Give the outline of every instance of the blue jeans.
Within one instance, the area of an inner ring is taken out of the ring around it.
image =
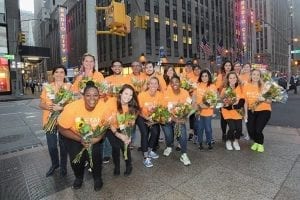
[[[46,136],[49,154],[51,159],[52,166],[59,166],[59,164],[62,169],[66,169],[67,163],[67,153],[64,142],[63,141],[63,136],[55,130],[54,129],[53,133],[46,133]],[[60,163],[59,160],[58,149],[57,142],[59,143],[60,151]]]
[[[206,140],[206,143],[211,144],[212,134],[212,124],[211,126],[212,117],[210,116],[196,116],[195,125],[195,133],[197,134],[198,138],[199,145],[203,143],[203,133],[205,129]]]
[[[103,148],[103,158],[106,157],[111,157],[112,153],[112,147],[107,137],[105,137],[103,144],[102,142]]]
[[[165,139],[167,147],[172,147],[174,142],[174,130],[175,124],[176,123],[172,122],[161,126],[165,135]],[[179,138],[179,142],[181,147],[181,153],[186,153],[187,151],[187,136],[186,125],[184,124],[179,124],[180,128],[181,134]]]

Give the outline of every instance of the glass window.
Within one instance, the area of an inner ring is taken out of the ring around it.
[[[159,1],[158,0],[154,0],[153,4],[154,2],[154,14],[160,15],[159,14]]]
[[[165,16],[168,18],[170,18],[170,10],[169,6],[165,6]]]
[[[155,33],[155,44],[156,46],[160,46],[160,32],[159,23],[154,23]]]
[[[173,19],[176,20],[177,20],[177,9],[173,9]]]
[[[0,53],[6,54],[8,53],[7,40],[7,30],[5,26],[0,26]]]
[[[151,12],[150,11],[150,0],[146,0],[145,3],[145,11]]]
[[[177,34],[173,34],[173,41],[176,41],[177,43],[178,39],[178,35]]]

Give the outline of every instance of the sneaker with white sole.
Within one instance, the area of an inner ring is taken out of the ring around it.
[[[230,140],[227,140],[226,143],[226,149],[231,151],[232,150],[233,150],[232,144]]]
[[[144,166],[148,168],[153,167],[153,165],[151,161],[151,158],[145,158],[143,162]]]
[[[240,144],[239,146],[238,140],[234,140],[233,144],[233,148],[238,151],[240,150]]]
[[[190,165],[191,163],[186,153],[183,153],[180,158],[180,161],[186,166]]]
[[[167,157],[168,157],[172,151],[172,148],[170,147],[168,147],[164,150],[163,155]]]
[[[154,159],[158,159],[159,157],[159,155],[152,151],[151,150],[148,154],[149,157]]]

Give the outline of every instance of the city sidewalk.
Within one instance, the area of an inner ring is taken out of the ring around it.
[[[131,176],[125,178],[122,173],[119,177],[113,176],[113,163],[103,164],[103,177],[104,185],[101,191],[97,192],[93,191],[93,182],[92,175],[86,169],[84,183],[81,189],[75,191],[71,188],[74,178],[70,166],[68,166],[68,175],[64,178],[59,177],[59,170],[51,177],[46,178],[45,174],[49,167],[50,161],[45,140],[42,145],[16,152],[0,155],[0,199],[82,199],[86,200],[93,199],[161,199],[179,200],[190,199],[216,199],[225,200],[240,199],[259,200],[280,199],[298,200],[300,196],[300,129],[272,126],[267,126],[265,130],[265,153],[254,152],[250,150],[251,141],[241,140],[241,151],[226,151],[220,137],[219,120],[213,120],[213,129],[216,142],[212,151],[200,151],[194,143],[188,141],[188,154],[192,163],[188,168],[179,161],[180,153],[174,150],[168,158],[163,156],[164,143],[160,143],[159,159],[153,161],[154,168],[145,168],[142,163],[142,155],[135,148],[132,152],[133,156],[133,172]],[[121,171],[124,171],[124,162],[122,162]]]
[[[0,95],[0,102],[15,101],[31,99],[39,98],[41,92],[35,91],[35,92],[33,95],[30,90],[31,89],[27,89],[23,92],[25,93],[21,95],[10,94],[12,95]]]

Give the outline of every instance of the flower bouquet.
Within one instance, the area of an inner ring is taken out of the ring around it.
[[[237,102],[237,97],[236,93],[233,88],[229,87],[228,86],[225,90],[225,91],[222,98],[224,103],[223,107],[226,107],[231,106]],[[244,114],[244,109],[242,108],[240,109],[236,109],[236,110],[243,118]]]
[[[117,96],[119,93],[122,87],[122,85],[114,85],[110,84],[108,93],[112,96]]]
[[[267,72],[262,72],[262,78],[263,82],[265,82],[272,81],[271,74],[270,73],[266,71]]]
[[[79,85],[79,89],[82,94],[86,86],[86,84],[88,81],[92,81],[94,80],[90,77],[84,77],[80,80]]]
[[[180,83],[180,87],[188,91],[194,90],[196,87],[196,85],[191,81],[185,78],[183,78]]]
[[[173,119],[174,123],[175,121],[174,133],[176,137],[180,137],[181,136],[181,132],[180,125],[185,123],[186,118],[191,115],[194,111],[191,104],[187,103],[178,103],[178,104],[170,106],[169,105],[169,110]]]
[[[170,121],[171,114],[170,113],[168,110],[168,108],[160,105],[157,106],[152,108],[150,112],[152,112],[151,113],[148,119],[149,119],[149,123],[146,123],[150,126],[157,123],[162,124],[164,124]]]
[[[102,94],[108,94],[110,89],[110,86],[106,81],[102,81],[104,82],[96,83],[96,86]]]
[[[81,135],[83,141],[87,143],[90,143],[91,139],[99,136],[104,135],[105,131],[109,128],[109,124],[108,121],[102,120],[99,124],[92,126],[90,123],[86,122],[84,118],[78,117],[75,119],[75,123],[76,129],[80,134],[80,137]],[[90,167],[93,168],[92,151],[92,144],[90,144],[88,148],[82,148],[82,149],[76,156],[72,162],[75,163],[79,163],[81,158],[84,151],[87,150],[89,159]]]
[[[131,79],[131,83],[132,83],[136,92],[140,93],[143,89],[146,82],[146,80],[139,79],[135,77],[132,77]]]
[[[53,86],[51,90],[50,88],[51,84],[47,84],[49,85],[45,86],[47,94],[50,100],[51,99],[53,103],[63,107],[74,100],[74,95],[71,91],[67,90],[63,87],[62,86],[56,94],[54,92]],[[61,111],[52,111],[50,114],[50,115],[46,124],[44,125],[43,130],[47,133],[53,133],[53,131],[57,123],[57,120],[59,115]],[[48,93],[49,91],[49,95]]]
[[[209,91],[206,91],[202,99],[203,104],[204,104],[209,107],[216,107],[216,106],[218,102],[218,96],[217,92],[211,90],[207,90]]]
[[[263,99],[270,100],[273,102],[287,103],[288,96],[287,92],[280,86],[275,82],[273,81],[267,81],[262,88],[261,97],[264,97],[259,99]],[[254,112],[258,105],[264,101],[256,100],[258,101],[254,102],[252,106],[250,106],[250,110],[253,112]]]
[[[124,114],[117,114],[117,120],[120,130],[122,134],[128,136],[130,138],[132,134],[136,118],[136,115],[131,114],[127,113],[122,113]],[[128,146],[128,144],[125,144],[124,147],[124,159],[127,160],[128,160],[127,152]]]

